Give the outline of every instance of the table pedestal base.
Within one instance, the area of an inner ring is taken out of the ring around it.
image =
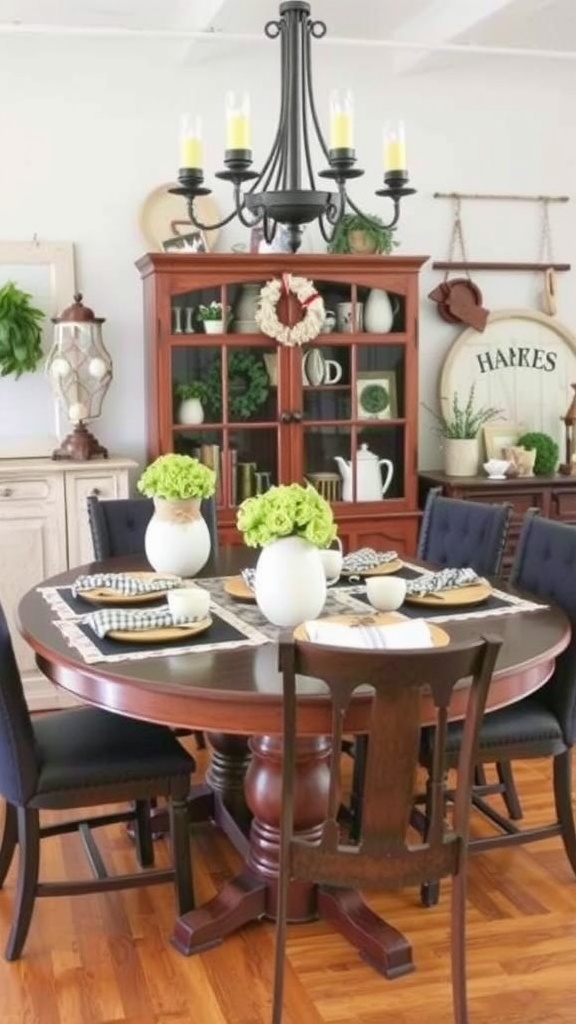
[[[190,799],[190,820],[195,821],[210,819],[220,826],[247,863],[245,869],[226,884],[212,900],[178,918],[170,941],[185,956],[202,951],[221,942],[225,936],[254,920],[276,918],[279,835],[278,829],[281,797],[281,739],[263,736],[250,739],[252,755],[245,782],[246,803],[253,815],[249,839],[239,827],[224,802],[222,793],[215,792],[207,785],[193,788]],[[288,918],[289,922],[306,922],[321,917],[331,921],[359,951],[362,957],[386,977],[393,978],[413,970],[411,948],[404,936],[371,911],[356,890],[316,886],[296,880],[289,887]],[[298,739],[296,762],[295,833],[312,842],[319,837],[327,806],[330,748],[327,736]],[[225,741],[220,737],[219,759],[223,765]],[[239,756],[235,750],[230,757]]]

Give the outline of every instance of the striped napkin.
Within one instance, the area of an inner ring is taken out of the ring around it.
[[[420,619],[386,625],[376,625],[364,624],[352,625],[320,620],[313,620],[305,623],[306,632],[311,642],[332,646],[359,649],[412,649],[433,647],[433,643],[428,623]]]
[[[73,595],[76,596],[83,591],[107,588],[119,594],[128,596],[147,593],[162,592],[182,585],[182,580],[178,577],[166,577],[156,576],[144,577],[135,576],[125,573],[102,573],[78,576],[72,586]]]
[[[375,568],[398,559],[398,555],[396,551],[379,552],[372,548],[368,547],[364,547],[345,556],[343,560],[343,571],[347,573],[356,573]]]
[[[146,609],[105,608],[92,613],[85,617],[84,621],[100,638],[104,638],[111,631],[139,631],[166,627],[191,625],[200,619],[194,619],[189,616],[173,616],[168,608]]]
[[[480,579],[476,572],[470,568],[446,568],[440,571],[424,574],[416,579],[407,582],[406,594],[422,596],[444,590],[454,589],[477,583]]]
[[[255,578],[256,570],[253,568],[249,568],[241,570],[241,577],[248,587],[252,592],[255,588]]]

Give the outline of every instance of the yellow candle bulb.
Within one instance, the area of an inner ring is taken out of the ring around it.
[[[353,109],[352,96],[348,92],[342,99],[337,91],[331,95],[330,106],[330,149],[346,148],[353,149]]]
[[[249,97],[245,94],[238,99],[234,93],[229,93],[226,98],[226,150],[232,150],[239,149],[248,151],[251,147],[249,105]]]
[[[200,119],[196,117],[184,116],[182,124],[181,138],[180,161],[179,167],[184,168],[190,168],[201,169],[203,165],[203,147],[201,125]]]
[[[383,156],[384,172],[405,171],[407,166],[406,157],[406,149],[403,124],[393,128],[385,128],[384,133]]]

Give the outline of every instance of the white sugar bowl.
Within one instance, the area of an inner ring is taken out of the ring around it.
[[[510,463],[508,460],[504,460],[492,458],[482,465],[490,479],[504,479],[507,471],[510,467]]]
[[[392,576],[374,576],[366,578],[366,589],[369,602],[377,610],[384,612],[397,610],[403,604],[406,595],[407,583],[404,578]]]
[[[166,594],[169,610],[174,619],[189,621],[199,621],[207,617],[210,603],[210,593],[206,590],[195,585],[178,587],[170,590]]]

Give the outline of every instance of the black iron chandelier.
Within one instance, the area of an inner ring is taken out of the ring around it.
[[[169,191],[186,197],[190,222],[200,230],[211,230],[228,224],[236,217],[247,227],[261,226],[267,243],[273,242],[278,224],[285,225],[290,250],[295,253],[300,245],[304,225],[317,220],[323,237],[328,243],[336,227],[348,208],[371,222],[348,196],[347,183],[365,173],[356,165],[356,155],[353,142],[352,100],[349,93],[331,97],[330,146],[326,142],[320,126],[313,93],[311,62],[311,38],[322,38],[328,29],[324,22],[311,20],[309,3],[302,0],[287,0],[279,5],[279,20],[267,22],[263,30],[269,39],[281,38],[281,103],[279,120],[271,150],[260,172],[252,170],[248,101],[245,96],[239,101],[232,95],[227,98],[227,137],[224,161],[226,169],[216,173],[216,177],[233,183],[234,208],[228,216],[214,224],[204,224],[195,216],[194,199],[212,192],[205,186],[202,165],[202,132],[199,118],[189,119],[184,122],[178,186]],[[408,186],[403,127],[384,129],[384,186],[375,193],[393,200],[393,217],[384,227],[391,228],[398,223],[401,198],[416,191]],[[311,127],[329,165],[317,175],[333,182],[337,192],[317,188],[312,162],[310,131]]]

